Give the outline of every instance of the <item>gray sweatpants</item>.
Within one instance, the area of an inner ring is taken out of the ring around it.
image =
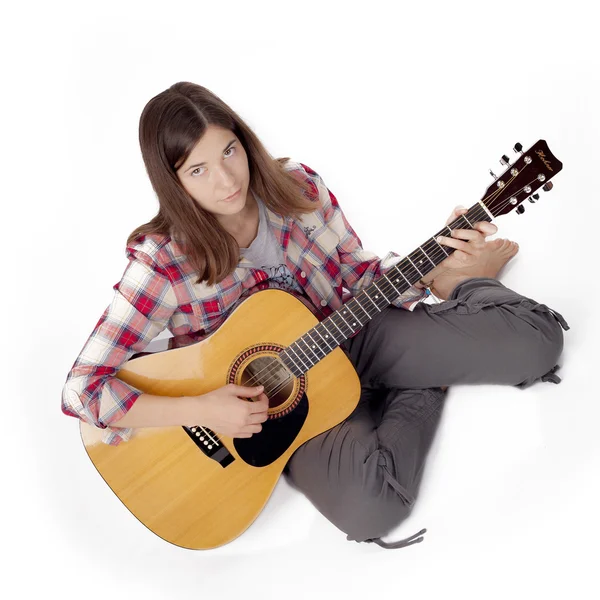
[[[390,306],[341,346],[355,367],[361,382],[361,395],[357,408],[345,421],[301,445],[286,464],[284,474],[293,487],[303,492],[320,512],[347,535],[349,541],[374,542],[386,548],[399,547],[421,541],[424,530],[396,544],[387,544],[379,539],[405,519],[413,507],[422,477],[426,458],[439,423],[446,393],[441,387],[457,384],[502,384],[526,388],[538,380],[561,382],[554,373],[563,348],[563,330],[570,328],[560,314],[509,289],[495,279],[473,278],[459,284],[448,299],[440,304],[418,304],[413,312]]]

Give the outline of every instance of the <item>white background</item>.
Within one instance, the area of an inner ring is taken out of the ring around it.
[[[2,55],[2,198],[4,242],[2,312],[5,337],[2,452],[3,572],[0,588],[10,598],[29,598],[38,593],[63,598],[301,597],[504,598],[597,598],[600,593],[597,573],[600,488],[599,397],[597,379],[597,191],[600,86],[598,33],[590,2],[246,2],[26,2],[3,10],[0,40]],[[541,382],[526,390],[500,386],[452,387],[412,517],[384,539],[394,541],[427,527],[424,543],[395,551],[350,541],[282,478],[264,511],[243,536],[214,551],[185,551],[160,540],[132,517],[95,471],[81,444],[76,420],[60,413],[60,393],[68,370],[106,306],[125,267],[125,239],[133,229],[153,217],[158,207],[142,163],[137,137],[139,115],[150,98],[181,79],[208,86],[246,120],[274,156],[289,156],[315,168],[335,195],[366,247],[383,256],[389,249],[405,254],[441,227],[456,204],[473,205],[492,181],[487,169],[502,173],[498,159],[520,141],[526,149],[542,138],[565,167],[554,179],[555,189],[519,217],[515,212],[497,219],[498,236],[517,240],[521,251],[500,277],[504,284],[561,312],[572,327],[566,334],[560,385]]]

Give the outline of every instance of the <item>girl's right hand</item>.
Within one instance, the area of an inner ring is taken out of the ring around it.
[[[228,437],[248,438],[262,430],[262,423],[268,419],[269,398],[261,391],[265,386],[251,387],[229,384],[210,392],[196,397],[201,402],[201,425]],[[241,398],[250,398],[258,396],[258,401],[249,401]]]

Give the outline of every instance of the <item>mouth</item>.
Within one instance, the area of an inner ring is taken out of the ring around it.
[[[223,201],[230,201],[236,198],[239,194],[241,190],[241,188],[240,188],[233,194],[223,199]]]

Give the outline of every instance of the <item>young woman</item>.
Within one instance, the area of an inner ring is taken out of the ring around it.
[[[312,168],[287,158],[273,159],[250,128],[222,100],[202,86],[180,81],[150,100],[142,112],[139,127],[140,146],[147,172],[160,204],[157,216],[128,236],[126,253],[129,261],[113,296],[68,374],[62,393],[62,411],[105,430],[104,443],[115,444],[128,441],[133,428],[198,424],[230,437],[251,437],[267,418],[268,400],[262,389],[228,385],[201,396],[172,398],[144,393],[115,377],[121,365],[140,352],[166,327],[172,334],[167,349],[197,342],[214,332],[241,301],[262,289],[276,287],[295,295],[321,320],[386,272],[403,257],[390,251],[383,260],[366,250],[345,217],[336,198]],[[498,231],[495,225],[480,221],[473,230],[454,229],[452,237],[440,238],[438,243],[457,249],[421,282],[408,290],[342,345],[361,379],[361,399],[350,418],[297,448],[283,473],[352,541],[374,541],[384,547],[398,547],[423,540],[418,536],[390,545],[379,539],[409,515],[418,491],[428,451],[438,424],[448,385],[490,383],[527,387],[539,379],[561,381],[553,374],[563,346],[562,328],[569,328],[558,313],[505,287],[496,278],[501,267],[517,252],[517,245],[505,240],[485,241],[485,237]],[[443,302],[436,304],[421,303],[428,284]],[[456,208],[447,225],[465,211]]]

